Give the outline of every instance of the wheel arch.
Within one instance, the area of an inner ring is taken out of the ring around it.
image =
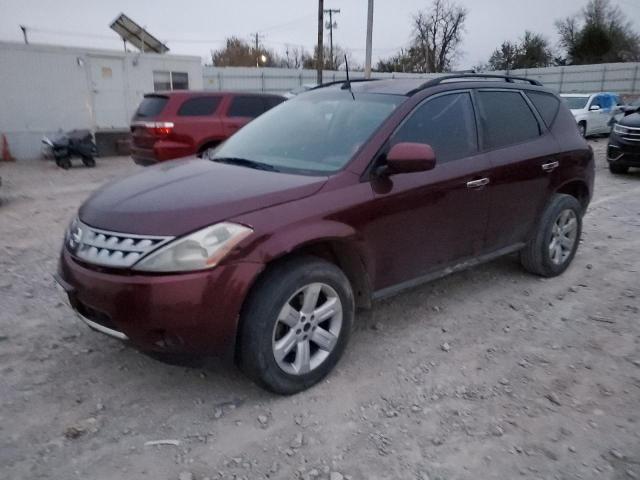
[[[585,212],[588,206],[590,199],[590,191],[587,182],[583,180],[579,179],[575,179],[567,182],[563,184],[556,189],[554,193],[565,194],[571,195],[578,200],[581,205],[583,209],[583,213]]]
[[[586,119],[581,119],[577,121],[578,126],[583,125],[584,127],[584,136],[586,137],[588,133],[588,129],[587,128],[588,124]]]

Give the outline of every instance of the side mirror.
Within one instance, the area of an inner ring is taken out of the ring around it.
[[[430,170],[434,168],[436,164],[436,159],[435,154],[431,146],[427,144],[403,142],[395,145],[391,148],[387,155],[387,159],[386,170],[392,174],[410,173]]]
[[[601,109],[600,106],[597,105],[593,105],[589,107],[589,111],[599,111]]]

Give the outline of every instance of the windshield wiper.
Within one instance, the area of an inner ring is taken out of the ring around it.
[[[278,172],[279,170],[274,166],[269,164],[247,159],[236,157],[221,157],[217,158],[213,158],[212,161],[220,163],[235,165],[251,168],[259,170],[270,171]]]

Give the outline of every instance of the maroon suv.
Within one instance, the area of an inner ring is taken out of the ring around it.
[[[61,255],[58,277],[74,308],[90,327],[129,342],[144,351],[208,354],[228,352],[248,375],[273,392],[292,393],[315,384],[333,368],[348,343],[356,309],[370,307],[373,301],[434,278],[515,251],[529,272],[548,277],[560,274],[569,266],[579,245],[583,215],[591,198],[594,178],[593,153],[579,133],[572,115],[556,95],[533,81],[503,77],[455,76],[430,81],[404,80],[340,83],[316,88],[267,112],[229,139],[211,158],[164,163],[103,187],[84,203],[68,230]]]
[[[132,148],[132,157],[135,162],[142,165],[149,165],[164,161],[197,154],[207,156],[212,153],[219,144],[252,120],[285,100],[282,96],[266,94],[195,91],[176,91],[172,92],[149,94],[145,95],[131,122]]]

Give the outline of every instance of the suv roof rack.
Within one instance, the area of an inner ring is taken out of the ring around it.
[[[442,76],[428,81],[424,83],[417,88],[408,93],[412,95],[426,88],[440,84],[450,80],[456,80],[463,81],[469,79],[498,79],[503,80],[508,83],[515,83],[516,81],[528,83],[535,86],[542,86],[542,83],[536,80],[524,77],[493,74],[471,73],[460,73],[462,74],[457,74]]]
[[[339,84],[343,84],[347,83],[348,80],[350,82],[348,83],[365,82],[381,80],[378,78],[357,78],[359,79],[354,79],[346,80],[348,79],[337,80],[325,83],[323,83],[312,88],[309,90],[313,90]]]

